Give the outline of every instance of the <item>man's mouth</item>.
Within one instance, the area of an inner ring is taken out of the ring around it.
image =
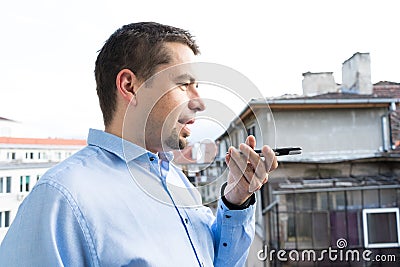
[[[182,133],[183,137],[185,137],[189,136],[191,134],[191,130],[188,127],[189,124],[193,124],[195,121],[196,120],[193,118],[188,119],[182,119],[178,120],[178,124],[179,123],[183,125],[183,128],[181,130],[181,135]]]

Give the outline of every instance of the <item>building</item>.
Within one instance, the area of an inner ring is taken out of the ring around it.
[[[388,97],[400,99],[400,83],[397,83],[385,81],[381,81],[373,85],[373,93],[382,97]],[[391,134],[392,142],[396,148],[400,147],[400,109],[396,109],[392,108],[392,113],[391,111],[389,119],[392,122],[390,123],[391,129]]]
[[[49,168],[68,157],[87,144],[85,140],[55,139],[26,138],[4,137],[0,137],[0,242],[2,241],[10,225],[15,217],[18,208],[22,201],[40,178]]]
[[[400,89],[396,83],[382,82],[372,85],[370,81],[369,53],[357,53],[343,63],[343,85],[336,84],[332,78],[332,73],[303,73],[303,96],[287,96],[269,99],[253,99],[248,105],[232,122],[226,132],[218,138],[219,148],[217,159],[223,167],[226,150],[230,145],[237,146],[250,133],[258,139],[258,146],[265,144],[278,147],[299,146],[304,149],[301,155],[279,157],[279,168],[270,175],[269,181],[258,194],[258,204],[256,214],[256,236],[249,254],[247,266],[370,266],[371,262],[355,259],[351,262],[343,260],[331,261],[327,256],[318,261],[296,259],[296,255],[306,252],[310,256],[311,250],[317,256],[330,247],[338,251],[342,249],[359,255],[366,250],[371,250],[371,258],[381,255],[393,256],[397,262],[376,263],[372,266],[396,266],[400,259],[400,221],[399,217],[400,195],[400,167],[399,130]],[[286,252],[286,261],[277,258],[276,251]],[[292,252],[292,259],[287,257]],[[271,257],[271,251],[276,253]]]

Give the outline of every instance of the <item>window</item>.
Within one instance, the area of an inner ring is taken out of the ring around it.
[[[400,236],[399,213],[399,208],[379,208],[377,209],[363,209],[364,241],[364,246],[367,248],[377,248],[396,247],[400,247]]]
[[[25,191],[28,192],[29,192],[30,188],[30,176],[26,176],[25,179]]]
[[[255,136],[256,132],[255,134],[255,126],[252,126],[248,128],[247,131],[248,136],[251,135]]]
[[[378,208],[379,206],[379,191],[375,189],[371,190],[365,190],[363,191],[363,195],[364,207],[367,208]]]
[[[355,191],[348,191],[346,192],[347,208],[349,210],[358,210],[362,209],[362,191],[358,190],[353,190]]]
[[[380,192],[380,207],[384,208],[389,207],[395,207],[397,206],[396,197],[396,190],[394,189],[381,189]]]
[[[328,212],[324,211],[319,211],[321,212],[313,212],[312,215],[312,225],[313,247],[316,248],[324,248],[328,247],[330,242],[329,229],[329,216]],[[322,233],[326,233],[327,234],[322,234]]]
[[[327,211],[328,201],[328,194],[325,192],[319,192],[315,193],[303,193],[279,195],[279,201],[282,205],[279,205],[279,215],[282,227],[281,238],[281,244],[283,248],[288,249],[326,248],[330,243],[330,239],[329,212]]]
[[[15,160],[16,158],[16,153],[14,152],[7,152],[7,159],[10,160]]]
[[[10,211],[2,211],[4,212],[0,212],[0,228],[5,227],[9,227],[10,225]]]
[[[20,192],[23,192],[23,176],[20,176]]]
[[[305,249],[313,247],[312,246],[312,220],[311,213],[305,212],[303,213],[297,213],[295,219],[295,227],[297,242],[297,247],[301,249]]]
[[[331,210],[344,210],[345,208],[345,196],[344,191],[341,191],[337,192],[329,192],[329,206]]]
[[[316,210],[320,210],[324,211],[328,210],[328,193],[326,192],[320,192],[316,193],[316,200],[312,200],[314,201],[315,208]]]
[[[4,225],[5,227],[9,227],[10,225],[10,211],[5,211],[5,215],[4,218],[5,216],[5,221]]]
[[[24,180],[24,177],[25,176],[20,176],[20,192],[29,192],[30,186],[30,177],[28,174],[27,177],[26,175]]]
[[[280,213],[281,220],[284,221],[287,229],[286,232],[285,244],[285,248],[287,249],[291,248],[295,248],[296,238],[296,234],[295,225],[296,227],[295,220],[295,213],[291,213],[283,214],[285,213]]]
[[[6,193],[11,193],[11,177],[6,177]]]
[[[308,211],[313,209],[313,205],[312,196],[315,196],[315,194],[312,194],[300,193],[295,195],[295,202],[297,210],[301,210]]]
[[[0,177],[0,193],[10,193],[11,185],[11,177]]]

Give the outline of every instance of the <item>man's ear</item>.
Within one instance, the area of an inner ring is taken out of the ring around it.
[[[117,74],[116,81],[116,85],[118,93],[129,103],[135,105],[137,104],[136,94],[140,84],[136,76],[131,70],[127,69],[123,69]]]

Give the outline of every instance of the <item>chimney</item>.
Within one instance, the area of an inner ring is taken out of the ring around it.
[[[322,94],[334,92],[337,92],[337,86],[334,79],[333,74],[333,72],[321,72],[317,73],[305,72],[307,73],[303,73],[303,79],[302,83],[303,91],[303,95],[308,96],[310,96]]]
[[[358,52],[342,63],[342,91],[345,92],[363,94],[373,94],[373,88],[371,80],[370,57],[369,53],[360,53]]]

